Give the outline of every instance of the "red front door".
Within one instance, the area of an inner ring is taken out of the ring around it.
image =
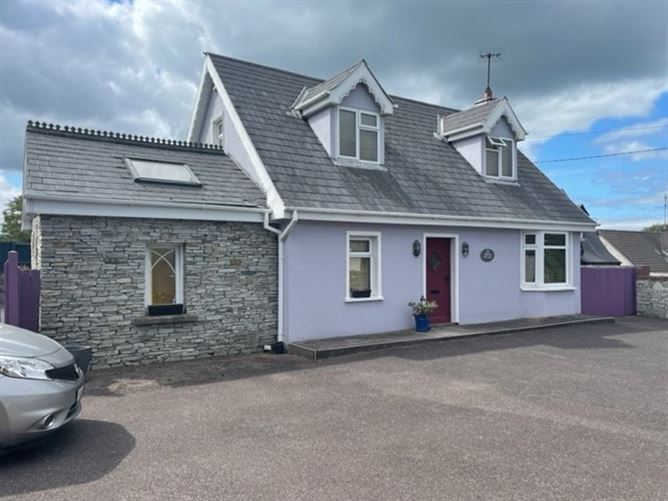
[[[431,315],[431,321],[434,323],[446,323],[451,321],[451,273],[450,244],[451,240],[447,238],[427,238],[426,251],[426,296],[428,300],[433,300],[438,303],[438,307]]]

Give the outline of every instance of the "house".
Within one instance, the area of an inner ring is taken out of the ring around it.
[[[649,266],[651,275],[668,275],[668,232],[625,231],[621,230],[598,230],[602,242],[610,253],[624,265],[629,266]]]
[[[613,256],[600,239],[598,232],[587,232],[582,234],[581,243],[581,256],[580,261],[582,266],[617,266],[621,265],[621,262]]]
[[[32,227],[32,267],[41,269],[41,332],[67,344],[91,344],[97,365],[117,365],[251,351],[275,340],[277,279],[276,235],[264,229],[265,198],[262,192],[219,146],[196,145],[29,122],[26,130],[24,192],[24,216]]]
[[[582,232],[593,232],[597,225],[516,148],[527,135],[507,98],[494,98],[490,91],[469,108],[462,111],[389,95],[363,60],[326,81],[207,52],[187,142],[176,144],[28,126],[26,149],[26,222],[34,218],[36,257],[45,277],[41,325],[61,337],[72,321],[84,323],[77,329],[122,353],[127,345],[143,347],[158,331],[161,347],[174,346],[174,357],[258,349],[263,343],[401,330],[413,325],[407,303],[423,295],[439,302],[431,320],[461,324],[580,313],[580,241]],[[152,247],[174,249],[183,266],[168,281],[169,295],[150,296]],[[107,332],[95,331],[96,322],[123,326],[123,346]],[[171,315],[151,316],[167,304],[186,310]],[[217,330],[223,346],[201,344]],[[84,301],[98,295],[98,280],[106,284],[99,303]],[[185,315],[198,317],[186,328],[180,323]],[[160,322],[147,335],[144,323]],[[157,162],[164,165],[142,167],[141,162]],[[76,302],[78,315],[66,311]]]

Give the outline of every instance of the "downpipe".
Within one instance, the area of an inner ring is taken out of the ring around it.
[[[293,209],[290,221],[286,227],[282,230],[275,228],[269,224],[269,211],[264,213],[264,228],[278,236],[278,318],[277,343],[284,343],[284,264],[285,260],[284,255],[284,242],[287,238],[298,220],[298,212]]]

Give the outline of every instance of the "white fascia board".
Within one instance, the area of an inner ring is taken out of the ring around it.
[[[469,125],[453,130],[444,131],[440,134],[446,138],[448,142],[454,142],[463,139],[481,134],[489,134],[502,116],[506,117],[510,126],[514,133],[516,141],[522,141],[528,133],[521,124],[505,96],[496,106],[492,114],[483,122]],[[445,118],[441,116],[441,121]]]
[[[364,61],[330,93],[329,99],[337,104],[341,104],[344,98],[351,93],[359,83],[364,83],[368,88],[371,94],[380,108],[381,114],[393,114],[394,108],[394,104],[377,80]]]
[[[392,212],[350,211],[337,209],[323,209],[299,207],[287,207],[286,210],[299,210],[299,220],[306,220],[337,222],[391,224],[406,225],[471,227],[514,229],[529,229],[533,230],[548,229],[564,231],[595,231],[596,223],[587,223],[497,218],[488,218]]]
[[[364,61],[347,77],[332,90],[323,91],[303,102],[298,104],[296,109],[301,110],[303,116],[307,117],[317,112],[326,107],[336,105],[340,105],[345,98],[354,90],[359,83],[364,83],[380,109],[381,114],[386,115],[393,114],[395,106],[394,104],[368,67]]]
[[[443,134],[446,140],[451,143],[454,142],[471,137],[479,135],[484,133],[483,124],[477,124],[475,125],[469,126],[462,128]]]
[[[230,119],[238,134],[243,146],[247,153],[254,170],[253,172],[246,171],[259,185],[266,197],[268,207],[270,208],[275,217],[283,217],[285,209],[285,205],[267,171],[238,113],[235,108],[229,95],[209,55],[207,55],[205,61],[205,68],[212,80],[218,94],[223,102],[224,107]]]
[[[222,206],[200,204],[136,201],[78,199],[55,197],[38,197],[27,195],[25,199],[24,216],[29,217],[39,215],[61,215],[107,217],[177,219],[211,221],[226,221],[262,223],[267,209],[248,207]]]
[[[489,133],[501,118],[504,115],[507,119],[509,124],[515,135],[515,138],[519,141],[523,140],[527,134],[527,132],[521,124],[514,111],[505,96],[496,107],[493,112],[484,123],[483,127],[484,133]]]
[[[206,59],[203,68],[200,82],[195,102],[195,105],[188,132],[187,139],[190,142],[195,141],[195,138],[200,136],[202,123],[202,116],[206,110],[202,109],[210,102],[211,86],[210,78],[206,66]]]

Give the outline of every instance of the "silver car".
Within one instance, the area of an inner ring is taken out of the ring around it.
[[[45,336],[0,322],[0,453],[8,448],[49,434],[73,419],[80,413],[81,407],[80,401],[83,390],[84,374],[76,364],[73,355],[57,342]]]

